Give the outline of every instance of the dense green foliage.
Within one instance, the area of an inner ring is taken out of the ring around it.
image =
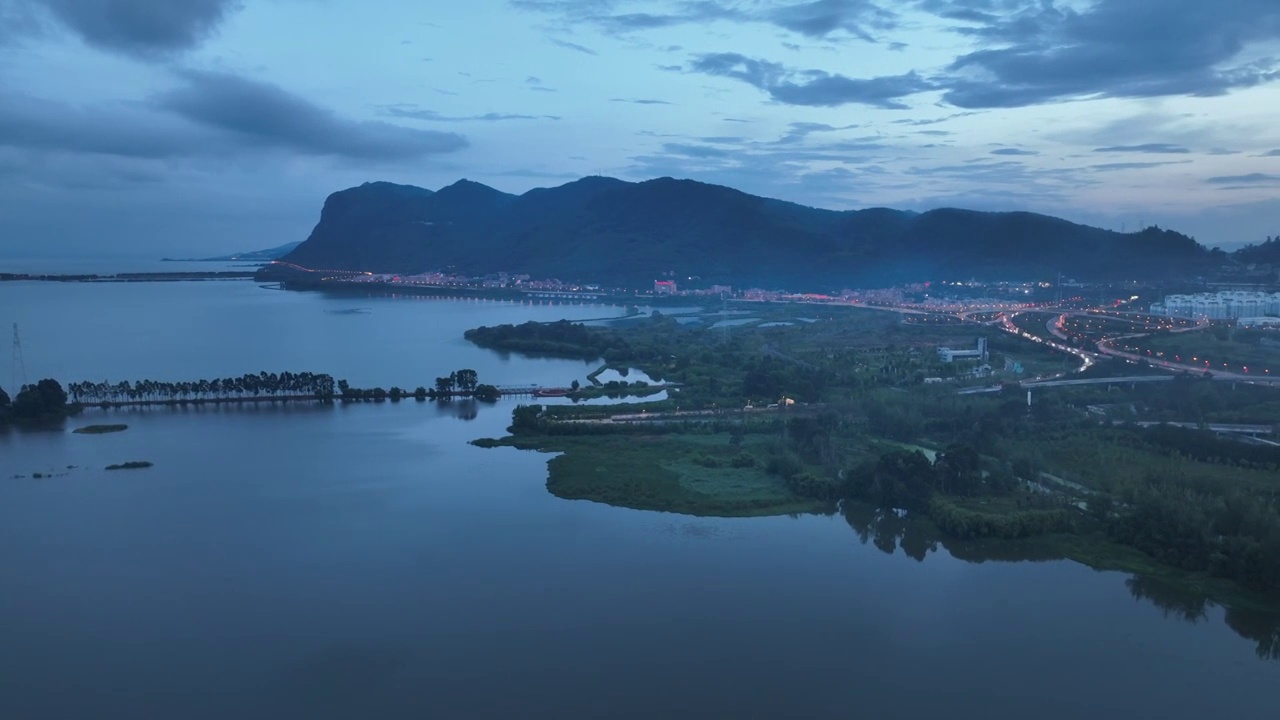
[[[68,396],[60,383],[52,379],[44,379],[33,385],[26,385],[21,388],[16,397],[11,399],[4,391],[0,389],[0,425],[12,422],[27,424],[35,424],[58,421],[73,413],[76,408],[68,405]]]
[[[75,402],[104,403],[175,401],[269,397],[302,397],[333,398],[337,384],[330,375],[307,372],[297,373],[288,372],[270,373],[264,371],[257,374],[249,373],[239,377],[206,379],[176,382],[145,380],[134,382],[125,381],[116,383],[92,382],[71,383],[68,388]]]
[[[1234,253],[1234,259],[1247,264],[1268,264],[1280,267],[1280,236],[1268,237],[1261,243],[1248,245]]]
[[[966,277],[1052,277],[1061,271],[1078,278],[1129,278],[1137,271],[1157,278],[1200,270],[1218,258],[1185,236],[1155,227],[1128,235],[1025,212],[989,213],[946,208],[920,214],[881,209],[840,212],[812,208],[750,195],[725,187],[668,178],[635,183],[591,176],[556,188],[540,188],[516,197],[467,180],[436,191],[377,182],[334,193],[326,200],[319,223],[306,241],[283,259],[313,269],[408,273],[452,267],[472,275],[505,272],[644,288],[666,272],[734,285],[817,289],[855,283]],[[263,277],[279,277],[286,265],[265,269]]]
[[[534,355],[547,355],[591,360],[601,358],[608,360],[632,357],[633,352],[628,343],[613,332],[606,329],[588,327],[582,324],[563,320],[549,323],[529,322],[517,326],[508,324],[491,327],[484,326],[466,331],[463,337],[479,346],[490,349]]]
[[[1280,457],[1274,447],[1252,445],[1201,431],[1167,426],[1139,427],[1126,421],[1231,421],[1265,425],[1280,421],[1280,393],[1185,376],[1166,383],[1121,387],[1091,386],[1038,391],[1031,409],[1016,384],[1008,394],[958,395],[953,387],[922,384],[921,373],[935,371],[932,347],[950,337],[973,337],[971,328],[907,327],[883,313],[819,311],[831,314],[820,322],[789,327],[735,327],[729,332],[667,318],[629,320],[606,328],[578,327],[565,333],[576,346],[627,348],[635,355],[617,360],[681,384],[669,400],[649,405],[650,422],[598,422],[613,411],[598,407],[521,408],[514,414],[512,430],[526,447],[551,447],[580,435],[585,440],[646,437],[670,442],[707,433],[726,438],[722,452],[697,454],[689,463],[701,472],[762,471],[792,496],[822,502],[853,498],[929,520],[951,538],[1052,541],[1062,552],[1102,566],[1136,567],[1141,562],[1206,579],[1221,579],[1266,595],[1280,594]],[[591,485],[605,480],[582,465],[574,494],[591,498]],[[999,352],[1022,358],[1021,341],[1009,338]],[[622,486],[613,486],[606,501],[627,505]],[[568,456],[583,452],[578,445],[562,445]],[[794,407],[778,401],[785,396],[800,401]],[[923,450],[941,447],[935,458]]]

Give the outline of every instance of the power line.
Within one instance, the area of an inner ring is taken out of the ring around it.
[[[27,378],[19,330],[17,323],[13,323],[12,371],[12,386],[16,395],[27,383]]]

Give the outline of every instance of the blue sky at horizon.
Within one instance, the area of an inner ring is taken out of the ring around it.
[[[1208,245],[1232,246],[1280,233],[1280,31],[1280,3],[1270,0],[909,0],[471,0],[461,4],[392,0],[0,0],[0,255],[199,254],[272,246],[306,237],[328,192],[375,179],[437,188],[464,177],[515,193],[598,173],[633,181],[662,176],[687,177],[815,206],[843,209],[882,206],[919,210],[943,206],[1038,211],[1116,229],[1156,223],[1190,233]]]

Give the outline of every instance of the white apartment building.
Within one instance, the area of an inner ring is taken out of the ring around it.
[[[1174,317],[1191,318],[1207,318],[1211,320],[1223,320],[1269,316],[1280,316],[1280,293],[1270,293],[1243,291],[1229,291],[1214,293],[1203,293],[1191,295],[1169,295],[1162,302],[1153,304],[1149,309],[1152,314]]]

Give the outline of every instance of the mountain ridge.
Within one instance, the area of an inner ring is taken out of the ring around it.
[[[536,188],[516,196],[464,178],[437,191],[389,183],[367,183],[329,195],[312,235],[282,260],[306,268],[407,274],[446,269],[475,276],[506,271],[535,277],[640,287],[666,275],[741,286],[813,288],[820,286],[972,278],[991,280],[1053,278],[1059,273],[1084,280],[1153,279],[1187,275],[1205,268],[1216,255],[1183,234],[1157,228],[1122,234],[1028,211],[989,212],[944,207],[920,213],[882,208],[838,211],[752,195],[733,188],[667,177],[635,182],[590,175],[556,187]],[[264,278],[283,272],[279,267],[264,270]]]

